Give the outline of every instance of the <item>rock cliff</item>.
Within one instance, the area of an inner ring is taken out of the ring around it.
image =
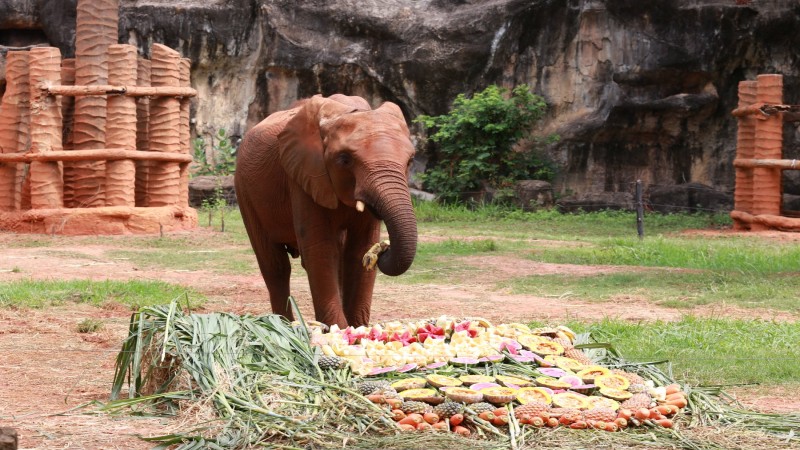
[[[226,0],[121,0],[120,41],[137,45],[146,54],[154,41],[173,47],[192,60],[192,82],[202,99],[194,105],[195,131],[204,135],[223,127],[236,137],[269,113],[308,95],[339,92],[366,97],[374,106],[385,100],[397,102],[408,116],[445,113],[457,93],[471,93],[493,83],[511,86],[526,82],[548,101],[551,111],[538,133],[558,133],[562,140],[547,150],[562,170],[554,188],[561,193],[630,192],[630,183],[639,178],[648,184],[663,185],[697,182],[732,192],[736,124],[730,114],[737,102],[736,83],[760,73],[784,73],[785,103],[800,104],[800,4],[793,0]],[[0,0],[0,47],[48,43],[59,47],[66,56],[74,53],[75,0]],[[800,129],[796,123],[785,125],[786,157],[800,156]],[[800,194],[797,172],[786,172],[786,193]]]

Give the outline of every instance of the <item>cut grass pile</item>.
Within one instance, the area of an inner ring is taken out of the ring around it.
[[[107,404],[106,410],[151,413],[155,411],[177,413],[179,408],[211,407],[216,418],[180,432],[147,439],[165,446],[175,445],[181,450],[199,448],[250,448],[257,446],[276,448],[417,448],[422,446],[435,448],[571,448],[606,445],[616,448],[782,448],[783,444],[796,445],[798,437],[791,433],[800,425],[798,414],[774,415],[744,411],[721,401],[720,390],[685,386],[691,404],[676,429],[646,428],[613,433],[523,427],[514,439],[500,433],[486,433],[482,439],[466,439],[447,433],[398,433],[387,412],[354,392],[354,380],[347,368],[334,371],[321,371],[316,365],[320,352],[309,344],[307,333],[302,325],[291,325],[275,315],[258,317],[223,314],[185,314],[174,304],[145,308],[132,317],[129,336],[118,356],[113,392],[115,397],[127,390],[130,397]],[[609,344],[589,343],[587,352],[600,364],[636,372],[662,386],[675,381],[655,364],[628,362]],[[717,436],[705,436],[702,432],[704,426],[716,426]],[[718,434],[729,438],[734,445],[717,446]],[[584,334],[580,339],[587,341],[590,335]],[[610,329],[609,323],[599,329]],[[690,423],[700,428],[687,428]]]
[[[118,281],[112,280],[100,281],[78,280],[20,280],[9,282],[0,282],[0,307],[33,308],[41,308],[72,303],[83,303],[99,306],[109,303],[117,303],[130,307],[133,311],[145,306],[166,304],[174,299],[185,296],[192,298],[192,308],[204,302],[203,296],[184,287],[160,281],[133,280],[129,281]]]

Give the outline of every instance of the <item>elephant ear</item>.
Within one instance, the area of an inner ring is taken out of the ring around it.
[[[399,106],[394,103],[390,102],[385,102],[375,111],[377,111],[391,115],[399,120],[405,130],[407,131],[407,128],[405,118]]]
[[[318,95],[305,102],[295,116],[289,120],[278,137],[281,164],[289,177],[302,187],[305,192],[310,195],[317,204],[330,209],[337,209],[338,201],[325,164],[323,142],[320,133],[320,122],[331,120],[343,114],[353,111],[354,107],[335,101],[328,100]]]

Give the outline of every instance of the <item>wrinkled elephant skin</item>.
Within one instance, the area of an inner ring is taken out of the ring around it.
[[[308,276],[316,319],[330,325],[366,325],[369,321],[375,273],[362,267],[362,256],[379,240],[380,220],[385,222],[391,243],[389,250],[381,254],[377,264],[382,273],[393,276],[403,274],[412,263],[416,252],[417,230],[407,182],[408,168],[415,152],[400,107],[388,102],[373,110],[364,99],[337,94],[327,98],[318,95],[300,102],[291,109],[272,114],[248,132],[238,151],[235,187],[244,222],[262,274],[268,289],[273,311],[292,320],[293,316],[288,304],[290,271],[289,255],[300,258]],[[366,205],[362,213],[356,208],[357,202]]]

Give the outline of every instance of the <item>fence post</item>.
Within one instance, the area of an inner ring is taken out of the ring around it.
[[[192,155],[192,149],[190,127],[190,114],[191,100],[188,96],[180,100],[180,139],[184,146],[184,151],[188,154]],[[180,163],[180,182],[179,203],[183,206],[189,207],[189,163]],[[180,83],[181,87],[191,87],[190,77],[191,60],[183,57],[180,61]]]
[[[734,210],[749,214],[753,214],[753,168],[735,167]],[[755,151],[756,120],[752,115],[738,116],[738,127],[737,136],[736,159],[753,159]],[[741,81],[738,87],[739,109],[756,103],[757,97],[757,81]],[[734,228],[739,230],[750,229],[750,224],[740,220],[734,220]]]
[[[60,84],[61,72],[61,57],[59,48],[47,47],[38,47],[30,50],[30,79],[31,117],[30,128],[31,144],[30,151],[34,153],[42,153],[55,150],[62,150],[62,134],[63,130],[60,99],[56,96],[48,95],[42,90],[42,86]],[[32,161],[30,167],[31,207],[35,209],[56,208],[63,208],[63,184],[61,162],[47,162]]]
[[[76,66],[75,85],[106,85],[108,77],[108,46],[118,43],[119,0],[78,0],[77,7],[76,36],[75,42]],[[74,150],[84,150],[105,148],[106,111],[107,99],[103,96],[82,96],[75,99],[74,130]],[[93,207],[105,205],[104,182],[105,161],[83,161],[71,164],[73,169],[75,198],[71,207]]]
[[[24,152],[29,132],[30,109],[29,94],[29,51],[8,51],[6,65],[6,73],[7,87],[3,97],[0,109],[0,153],[15,153]],[[23,164],[17,163],[0,164],[0,210],[12,211],[21,209],[22,203]]]
[[[178,152],[182,151],[180,137],[180,101],[174,97],[164,97],[160,96],[152,99],[150,105],[149,127],[150,151],[171,152]],[[178,163],[165,162],[152,164],[150,168],[148,188],[149,206],[168,206],[177,204],[180,191],[180,171]],[[180,86],[180,55],[174,50],[161,44],[153,44],[151,52],[151,84],[155,87]]]
[[[108,97],[107,120],[107,127],[106,131],[107,141],[113,143],[114,147],[126,150],[136,150],[137,119],[135,98],[123,95],[117,95]],[[106,206],[135,206],[135,163],[131,160],[115,160],[106,162]],[[135,85],[137,77],[137,48],[131,45],[121,44],[114,44],[108,47],[108,65],[109,81],[110,85],[131,86]]]
[[[149,121],[150,101],[149,97],[140,97],[137,101],[137,112],[136,147],[139,151],[149,151]],[[135,205],[139,207],[145,207],[149,205],[148,188],[148,184],[150,165],[150,161],[136,161],[135,200]],[[137,86],[147,87],[151,86],[151,61],[141,57],[138,58],[137,73]]]
[[[642,184],[641,180],[636,180],[635,191],[637,219],[637,233],[640,240],[644,238],[644,225],[643,221],[644,215],[644,209],[642,188]]]
[[[755,167],[753,171],[753,215],[780,215],[782,199],[781,190],[781,169],[771,167]],[[755,143],[754,158],[759,159],[780,159],[782,155],[782,144],[783,122],[780,114],[775,114],[755,121]],[[757,102],[761,103],[782,104],[783,90],[782,75],[770,74],[757,75]],[[770,227],[754,221],[751,225],[752,230],[764,230]]]

